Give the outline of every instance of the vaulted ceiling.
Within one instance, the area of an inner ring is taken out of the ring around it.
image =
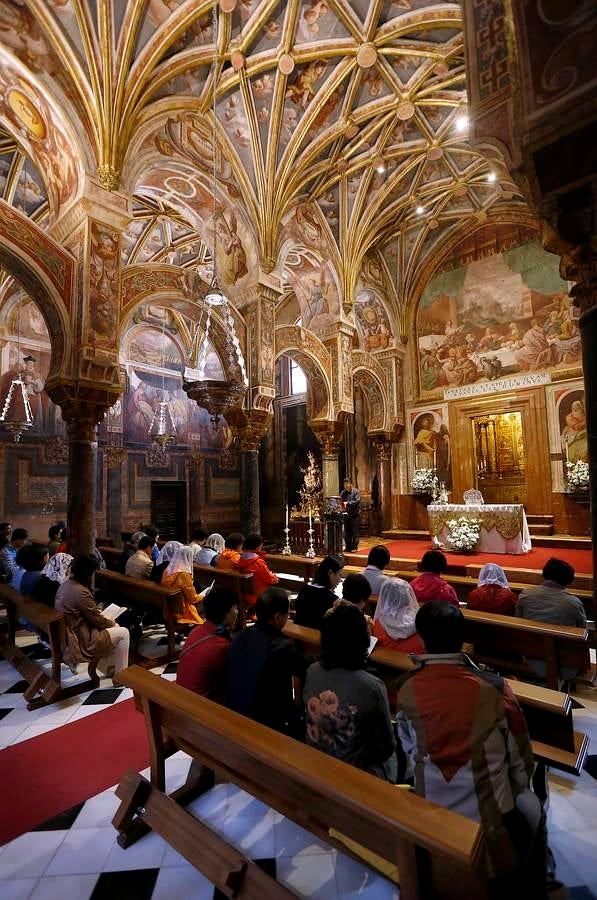
[[[208,221],[231,243],[238,233],[253,245],[255,262],[265,271],[284,270],[284,246],[289,234],[318,245],[321,257],[332,260],[343,296],[353,294],[363,256],[371,249],[381,250],[403,296],[422,263],[446,237],[467,222],[483,221],[489,211],[519,207],[522,201],[495,149],[474,148],[468,139],[461,3],[407,0],[219,0],[216,13],[210,0],[0,0],[0,119],[7,132],[0,139],[0,165],[6,159],[4,191],[17,198],[19,177],[29,179],[24,202],[40,188],[43,205],[27,207],[36,217],[59,216],[61,206],[76,193],[81,171],[98,174],[104,186],[134,194],[135,217],[126,234],[125,262],[163,261],[200,267],[208,264],[212,235]],[[217,196],[214,216],[211,183],[214,80],[216,84]],[[42,136],[33,121],[36,109],[52,111],[53,131]],[[58,169],[44,164],[52,141],[63,162]],[[26,154],[33,161],[17,169],[9,154]],[[21,95],[15,102],[15,79]]]

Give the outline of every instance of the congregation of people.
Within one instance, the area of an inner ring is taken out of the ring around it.
[[[300,587],[291,608],[290,593],[278,586],[278,576],[269,569],[261,535],[209,534],[197,528],[188,545],[173,540],[160,545],[157,529],[149,525],[133,535],[117,563],[121,574],[179,588],[184,601],[177,619],[185,638],[179,657],[177,684],[394,784],[406,784],[422,796],[482,823],[487,837],[487,871],[505,891],[504,873],[520,872],[532,896],[547,896],[549,855],[543,810],[530,789],[533,759],[525,718],[508,684],[498,675],[475,666],[463,651],[464,620],[456,592],[446,579],[447,561],[442,551],[430,550],[421,558],[418,575],[410,582],[390,573],[390,552],[383,544],[372,547],[362,572],[344,575],[342,560],[329,555],[320,562],[311,582]],[[104,614],[93,597],[93,577],[100,563],[97,555],[73,557],[66,552],[64,526],[50,528],[48,547],[29,542],[27,531],[0,524],[0,579],[66,615],[68,641],[63,658],[76,671],[77,663],[95,660],[100,670],[113,679],[129,662],[130,628]],[[584,606],[568,589],[575,572],[567,562],[552,557],[543,568],[543,583],[524,589],[517,598],[499,564],[484,564],[466,603],[469,609],[565,625],[586,626]],[[400,678],[392,701],[398,716],[393,722],[387,688],[369,655],[372,643],[412,655],[417,667]],[[253,574],[249,627],[234,630],[240,606],[237,594],[205,577],[207,567]],[[295,624],[320,630],[321,658],[311,659],[283,632],[292,613]],[[545,672],[543,661],[528,661],[539,677]],[[196,589],[198,565],[203,590]]]

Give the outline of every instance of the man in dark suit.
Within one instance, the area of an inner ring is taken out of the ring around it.
[[[359,491],[353,487],[351,478],[348,475],[344,480],[344,488],[340,495],[344,505],[344,526],[346,551],[350,552],[358,549],[359,542],[360,510],[361,501]]]

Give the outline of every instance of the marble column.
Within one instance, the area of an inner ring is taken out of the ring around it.
[[[74,556],[91,552],[95,545],[96,528],[95,523],[97,456],[97,423],[95,417],[80,417],[66,419],[69,451],[68,469],[67,519],[68,541],[68,550]]]
[[[203,462],[203,458],[199,450],[192,450],[189,456],[188,470],[189,488],[189,522],[191,531],[198,527],[201,527],[202,519],[202,487],[201,478]]]
[[[323,441],[322,444],[322,486],[324,499],[330,496],[338,496],[340,490],[339,475],[339,450],[338,445],[332,442]]]
[[[240,530],[245,535],[252,533],[260,533],[261,528],[260,517],[260,502],[259,491],[260,487],[259,470],[259,453],[258,448],[245,440],[241,445],[239,457],[240,473]]]
[[[392,443],[387,440],[377,440],[375,444],[379,490],[379,498],[381,510],[381,529],[384,531],[392,529],[392,506],[391,473]]]
[[[122,466],[126,458],[126,450],[119,446],[108,446],[104,448],[104,459],[107,470],[106,522],[107,536],[114,540],[115,546],[119,546],[121,542],[122,518]]]

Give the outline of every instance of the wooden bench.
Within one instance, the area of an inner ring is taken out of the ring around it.
[[[174,588],[168,588],[145,579],[136,579],[108,569],[99,569],[95,575],[96,590],[98,599],[107,604],[114,602],[134,609],[152,607],[159,609],[165,624],[167,635],[167,655],[158,658],[140,657],[140,661],[147,665],[159,665],[164,659],[169,662],[176,658],[176,632],[179,628],[177,618],[183,608],[183,600],[181,590]]]
[[[506,679],[524,711],[538,768],[534,778],[534,787],[539,795],[543,794],[546,774],[544,767],[548,766],[575,775],[580,775],[588,750],[589,740],[586,734],[574,731],[571,698],[567,694],[518,681]],[[376,645],[370,657],[371,662],[386,685],[390,699],[395,695],[396,681],[399,676],[416,668],[415,664],[409,655]],[[284,630],[286,635],[296,641],[306,655],[319,656],[321,639],[319,630],[288,623]]]
[[[134,771],[126,774],[116,792],[122,802],[113,820],[121,846],[127,846],[152,828],[229,897],[289,900],[297,895],[274,880],[218,834],[179,806],[204,791],[205,769],[200,776],[193,773],[174,799],[165,794],[165,758],[162,735],[172,740],[176,746],[223,779],[237,785],[326,842],[347,852],[345,845],[329,832],[339,833],[399,868],[401,900],[487,898],[487,885],[483,872],[483,836],[479,824],[394,786],[250,720],[136,666],[119,673],[119,680],[132,690],[145,715],[151,760],[151,782]]]
[[[237,571],[225,569],[219,569],[213,566],[194,564],[194,578],[196,589],[204,588],[213,582],[232,591],[238,598],[239,612],[236,627],[236,631],[245,628],[248,608],[254,604],[253,579],[253,573],[242,573]]]
[[[122,549],[102,545],[97,548],[106,562],[107,568],[112,571],[118,571],[117,566],[123,551]]]
[[[96,671],[96,661],[88,664],[88,678],[68,687],[64,687],[61,682],[63,661],[62,650],[66,642],[66,623],[63,615],[54,609],[19,593],[7,585],[0,585],[0,598],[6,605],[8,624],[8,634],[0,637],[0,653],[7,659],[29,684],[23,695],[29,710],[99,687],[99,678]],[[15,637],[19,618],[24,618],[38,629],[47,634],[51,652],[51,673],[47,672],[38,661],[31,659],[16,643]]]

